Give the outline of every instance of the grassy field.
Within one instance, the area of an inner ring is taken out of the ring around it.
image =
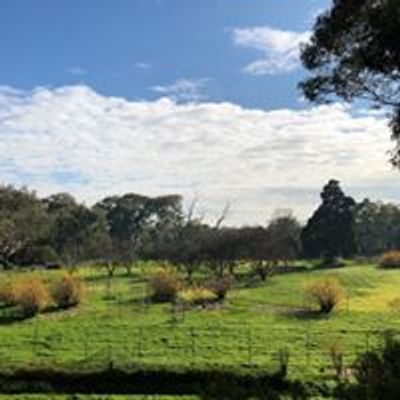
[[[380,270],[372,265],[351,265],[339,269],[311,271],[278,275],[263,284],[243,273],[223,305],[210,309],[195,308],[184,312],[174,310],[170,304],[151,304],[147,302],[146,277],[155,266],[151,264],[141,264],[130,278],[121,269],[112,281],[112,296],[107,296],[107,279],[103,270],[88,268],[81,270],[87,284],[87,293],[82,305],[70,311],[52,311],[24,321],[13,321],[7,308],[0,309],[0,362],[4,370],[32,366],[83,369],[101,368],[111,364],[116,367],[129,368],[140,366],[163,366],[173,368],[191,367],[206,368],[217,366],[248,369],[275,368],[281,354],[289,354],[289,375],[296,377],[322,377],[331,373],[329,352],[332,345],[343,349],[347,362],[353,360],[357,353],[377,344],[381,337],[374,332],[389,328],[400,328],[400,317],[389,303],[400,296],[400,272]],[[308,312],[308,305],[303,295],[305,285],[322,276],[337,276],[345,287],[348,297],[332,315],[324,317]],[[60,272],[42,272],[48,280]]]

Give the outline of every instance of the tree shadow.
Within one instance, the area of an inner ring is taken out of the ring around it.
[[[25,315],[18,307],[10,306],[5,306],[7,307],[2,307],[2,310],[0,314],[0,325],[10,325],[16,323],[21,322],[30,318],[30,316]]]
[[[298,308],[289,310],[284,312],[283,315],[287,317],[288,318],[293,318],[302,321],[307,321],[324,320],[329,319],[329,314],[322,313],[321,311],[304,307],[305,308]]]

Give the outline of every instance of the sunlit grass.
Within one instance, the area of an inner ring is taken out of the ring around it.
[[[283,349],[290,351],[290,371],[294,376],[319,375],[324,372],[329,364],[329,348],[338,341],[347,352],[349,361],[368,346],[379,342],[379,338],[365,333],[399,326],[400,319],[389,304],[397,295],[400,279],[400,271],[383,271],[372,265],[352,265],[338,269],[309,271],[276,276],[264,283],[254,279],[244,270],[234,290],[229,293],[224,305],[208,309],[197,307],[185,312],[174,312],[171,304],[151,304],[147,302],[146,278],[154,265],[142,263],[129,278],[121,268],[114,279],[109,293],[105,271],[94,268],[83,268],[80,273],[85,277],[87,288],[86,297],[78,308],[67,311],[53,311],[28,320],[0,325],[0,362],[4,369],[25,366],[48,366],[81,369],[104,368],[112,361],[116,367],[131,368],[138,366],[161,366],[175,368],[207,368],[219,366],[237,368],[277,368],[277,352]],[[308,311],[309,305],[303,291],[306,285],[323,276],[333,276],[338,278],[346,289],[347,296],[338,309],[328,316],[319,316]],[[49,281],[60,273],[56,272],[41,272]],[[0,312],[3,316],[9,311],[3,308]]]

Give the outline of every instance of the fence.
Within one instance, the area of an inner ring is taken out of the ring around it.
[[[274,329],[261,326],[248,327],[236,324],[213,324],[200,328],[186,323],[173,323],[143,326],[134,328],[128,323],[121,323],[108,326],[105,319],[64,333],[62,329],[50,329],[39,321],[26,326],[21,338],[2,336],[3,340],[0,344],[0,362],[3,368],[33,367],[94,368],[104,368],[111,367],[128,369],[137,366],[158,366],[201,368],[214,367],[237,367],[260,369],[275,369],[288,358],[289,374],[295,376],[326,374],[333,372],[332,354],[342,354],[347,365],[352,364],[359,353],[376,348],[382,344],[383,336],[382,331],[344,330],[319,330],[307,328],[285,330],[280,328]]]

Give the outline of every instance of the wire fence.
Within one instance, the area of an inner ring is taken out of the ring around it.
[[[286,330],[255,326],[248,327],[236,324],[210,325],[202,328],[176,323],[144,326],[132,329],[129,323],[123,323],[104,329],[92,324],[76,335],[41,328],[41,323],[33,323],[25,333],[17,348],[5,339],[0,344],[0,365],[4,368],[37,367],[56,367],[80,369],[94,369],[113,368],[130,369],[134,367],[223,368],[275,369],[287,364],[289,374],[300,376],[308,375],[328,374],[334,371],[334,357],[340,355],[345,368],[350,368],[359,354],[382,346],[384,335],[382,331],[347,330],[325,331],[308,328]],[[123,338],[111,335],[114,330],[123,333]]]

